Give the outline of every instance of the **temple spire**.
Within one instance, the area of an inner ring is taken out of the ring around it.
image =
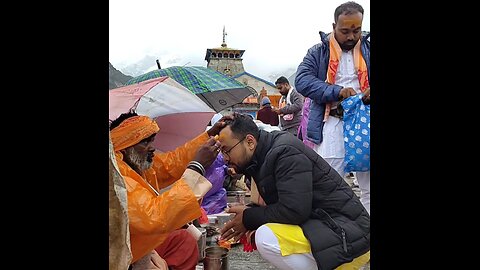
[[[225,37],[227,34],[225,30],[225,25],[223,28],[223,43],[222,41],[221,47],[227,47],[226,40],[225,42]]]

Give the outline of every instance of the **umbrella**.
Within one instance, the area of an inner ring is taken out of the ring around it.
[[[193,94],[187,89],[167,76],[154,79],[110,90],[109,93],[109,119],[114,120],[122,113],[128,112],[132,107],[140,115],[146,115],[155,119],[160,129],[155,140],[154,145],[157,149],[165,152],[172,150],[197,136],[204,131],[215,112],[204,103],[200,98]]]
[[[198,96],[213,109],[217,112],[221,111],[236,104],[240,103],[247,97],[251,95],[257,95],[256,90],[237,81],[217,71],[205,67],[195,66],[184,67],[174,66],[168,68],[155,70],[131,79],[126,83],[127,85],[144,81],[150,79],[163,76],[168,76],[181,84]]]

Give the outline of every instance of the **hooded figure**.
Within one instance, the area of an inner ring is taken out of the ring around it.
[[[272,126],[278,126],[279,122],[278,114],[273,111],[272,111],[270,98],[266,97],[263,97],[260,104],[261,105],[261,109],[257,112],[257,120],[259,120],[266,124],[270,124]]]

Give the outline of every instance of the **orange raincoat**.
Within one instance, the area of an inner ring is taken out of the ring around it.
[[[119,150],[115,153],[119,169],[126,182],[131,250],[134,262],[146,255],[161,244],[171,232],[181,227],[187,223],[201,216],[200,205],[195,195],[182,176],[188,164],[194,157],[198,148],[208,140],[209,136],[205,132],[173,151],[165,153],[156,152],[153,160],[153,166],[144,173],[144,178],[123,161],[123,155]],[[161,193],[157,197],[156,192]]]

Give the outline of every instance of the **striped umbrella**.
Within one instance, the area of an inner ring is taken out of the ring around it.
[[[169,77],[161,77],[136,84],[120,87],[115,89],[109,90],[109,120],[115,120],[120,114],[128,112],[133,108],[140,115],[146,115],[155,119],[160,129],[156,136],[154,143],[155,148],[164,152],[172,150],[197,136],[206,130],[207,125],[215,112],[202,101],[198,96],[193,94],[187,89]]]
[[[239,82],[217,71],[205,67],[195,66],[182,67],[178,66],[174,66],[168,68],[155,70],[131,79],[126,83],[127,85],[137,83],[154,78],[165,76],[168,76],[184,86],[201,99],[214,110],[218,112],[241,102],[247,97],[251,95],[257,95],[257,93],[254,89]]]

